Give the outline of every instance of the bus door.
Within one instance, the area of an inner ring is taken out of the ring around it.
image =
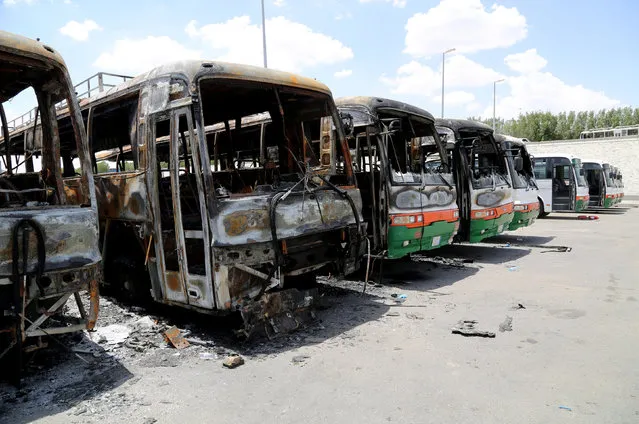
[[[553,168],[552,173],[553,177],[552,182],[552,209],[557,211],[564,210],[574,210],[576,194],[576,182],[573,177],[571,164],[568,161],[559,159],[554,161],[552,164]]]
[[[210,236],[202,177],[198,143],[195,136],[191,112],[188,106],[171,110],[169,115],[151,115],[148,127],[150,144],[149,149],[156,161],[150,161],[150,169],[158,170],[148,180],[153,182],[149,190],[157,201],[152,201],[155,257],[149,264],[154,268],[161,291],[161,297],[164,301],[180,303],[210,309],[214,307],[214,297],[212,279],[210,249]],[[154,142],[160,134],[165,134],[169,128],[169,142]]]

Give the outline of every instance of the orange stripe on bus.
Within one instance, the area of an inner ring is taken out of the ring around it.
[[[514,209],[514,203],[507,203],[509,204],[499,206],[495,208],[488,208],[477,210],[471,210],[471,219],[479,219],[490,220],[498,218],[505,214],[512,213]],[[477,215],[485,213],[486,212],[493,212],[487,216],[482,216],[478,217]]]

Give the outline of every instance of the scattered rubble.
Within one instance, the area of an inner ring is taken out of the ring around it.
[[[232,369],[240,366],[244,364],[245,362],[243,358],[239,355],[235,354],[236,355],[231,355],[226,358],[223,362],[223,366],[227,368]]]
[[[471,336],[479,337],[494,338],[496,334],[493,332],[481,330],[476,329],[476,325],[479,323],[475,320],[460,320],[452,329],[452,334],[459,334],[468,337],[473,337]]]
[[[189,343],[180,332],[179,328],[173,326],[165,331],[164,335],[167,342],[177,349],[183,349],[188,347]]]
[[[509,316],[507,316],[505,320],[499,325],[499,331],[502,332],[508,331],[512,331],[512,324],[513,318]]]

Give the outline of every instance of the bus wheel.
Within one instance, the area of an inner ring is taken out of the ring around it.
[[[539,201],[539,210],[540,210],[539,214],[539,218],[545,218],[550,213],[546,212],[545,211],[543,202],[540,198]]]

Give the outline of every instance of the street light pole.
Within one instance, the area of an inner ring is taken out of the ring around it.
[[[493,82],[493,123],[492,127],[494,132],[496,128],[496,84],[504,81],[504,79],[500,79]]]
[[[264,68],[267,68],[267,55],[266,38],[265,17],[265,11],[264,0],[261,0],[262,21],[263,49],[263,56]]]
[[[448,53],[455,51],[455,48],[450,48],[452,49],[447,50],[442,53],[442,85],[441,90],[442,88],[441,101],[442,102],[441,109],[441,118],[445,117],[444,116],[444,97],[445,75],[445,55]]]

